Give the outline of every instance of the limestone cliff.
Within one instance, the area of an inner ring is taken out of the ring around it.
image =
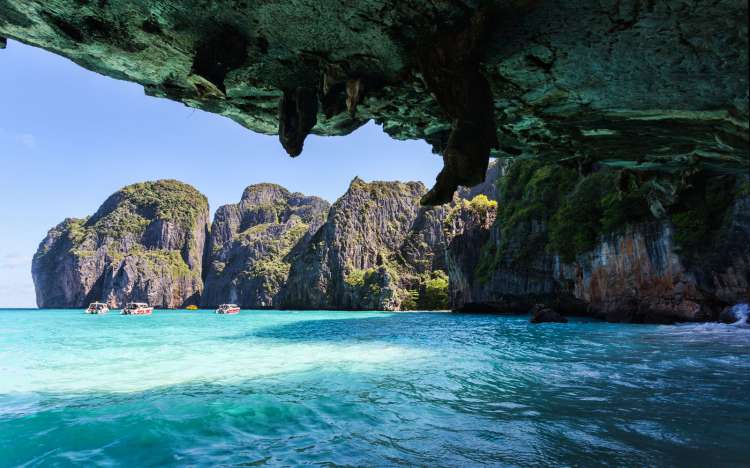
[[[67,219],[49,231],[33,258],[32,273],[39,307],[82,307],[93,301],[104,301],[113,306],[121,306],[128,301],[143,301],[158,307],[177,307],[196,303],[202,290],[201,272],[204,247],[208,230],[208,204],[205,197],[189,185],[174,180],[161,180],[127,186],[109,197],[94,215],[85,219]]]
[[[288,282],[281,294],[280,305],[285,308],[320,309],[369,309],[392,310],[422,308],[447,308],[447,280],[443,271],[445,242],[442,226],[445,209],[427,209],[419,207],[419,200],[426,190],[422,183],[378,182],[367,183],[355,177],[346,193],[332,206],[326,223],[319,229],[292,264]]]
[[[589,314],[615,321],[660,322],[716,320],[723,306],[750,300],[750,202],[747,177],[716,176],[712,178],[700,173],[675,184],[679,189],[665,197],[664,187],[643,181],[629,172],[600,170],[581,177],[575,172],[533,161],[513,165],[506,179],[500,181],[500,197],[497,219],[494,223],[471,212],[464,212],[449,222],[448,266],[452,306],[457,309],[510,312],[529,310],[533,304],[545,303],[565,313]],[[666,197],[671,202],[665,206],[661,203]]]
[[[690,172],[697,168],[727,173],[746,172],[749,164],[748,125],[748,1],[739,0],[693,1],[597,0],[505,0],[433,2],[382,0],[347,2],[341,0],[256,2],[151,0],[132,1],[0,0],[0,47],[6,37],[53,51],[101,74],[142,84],[147,93],[225,116],[256,132],[276,134],[290,155],[300,154],[307,134],[345,135],[372,119],[383,126],[385,132],[397,139],[426,139],[443,158],[445,166],[433,191],[422,200],[427,204],[447,203],[457,186],[481,183],[489,155],[521,159],[536,154],[552,160],[582,165],[594,162],[614,168],[628,168],[647,178],[664,171]]]
[[[249,187],[245,190],[239,203],[220,207],[215,215],[207,248],[207,263],[205,271],[205,288],[201,303],[204,307],[215,307],[219,304],[229,302],[236,303],[245,308],[269,308],[277,305],[276,296],[287,280],[291,263],[297,251],[303,249],[309,239],[325,220],[330,206],[324,199],[290,192],[283,187],[273,184],[257,184]]]

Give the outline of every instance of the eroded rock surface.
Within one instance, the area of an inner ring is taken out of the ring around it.
[[[309,239],[325,221],[330,204],[323,199],[298,193],[291,193],[283,187],[273,184],[257,184],[246,188],[239,203],[221,207],[216,211],[206,252],[205,290],[201,300],[202,306],[211,308],[223,303],[235,303],[244,308],[270,308],[277,305],[276,296],[286,283],[290,267],[297,251],[303,249]]]
[[[142,84],[148,94],[171,99],[231,118],[252,131],[278,135],[290,155],[300,154],[306,134],[345,135],[371,119],[382,125],[385,132],[397,139],[425,139],[447,162],[425,203],[445,203],[457,184],[471,185],[480,181],[490,152],[499,157],[537,156],[584,168],[596,162],[653,176],[655,171],[689,174],[698,169],[721,173],[745,172],[748,166],[748,69],[747,2],[740,0],[695,1],[597,0],[520,0],[421,2],[387,0],[292,2],[262,2],[146,0],[142,1],[0,0],[0,35],[53,51],[99,73]]]
[[[129,301],[143,301],[157,307],[173,308],[197,303],[203,287],[201,276],[204,246],[208,232],[208,204],[205,197],[189,185],[171,179],[130,185],[110,196],[93,216],[83,219],[67,219],[49,231],[31,262],[38,307],[83,307],[94,301],[103,301],[114,307],[120,307]]]
[[[650,182],[639,182],[626,172],[603,169],[580,178],[573,170],[569,174],[555,166],[526,161],[510,168],[507,179],[500,181],[498,218],[494,223],[471,210],[463,210],[450,224],[448,266],[452,306],[460,310],[518,313],[540,303],[565,314],[587,314],[618,322],[664,322],[717,320],[724,306],[746,302],[750,299],[750,184],[747,176],[706,178],[705,174],[696,174],[673,194],[672,204],[662,207],[665,211],[651,209],[649,201],[653,188]]]
[[[285,308],[318,309],[359,309],[392,310],[423,308],[430,309],[447,308],[447,278],[444,272],[445,239],[443,230],[444,208],[427,209],[419,206],[419,200],[427,191],[422,183],[378,182],[367,183],[355,177],[346,193],[332,205],[327,222],[319,229],[292,264],[288,282],[280,295],[280,305]]]

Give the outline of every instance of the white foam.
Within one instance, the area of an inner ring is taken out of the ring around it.
[[[750,325],[748,321],[750,318],[750,309],[748,303],[741,303],[733,306],[730,311],[734,316],[737,320],[731,325],[736,326],[746,326]]]

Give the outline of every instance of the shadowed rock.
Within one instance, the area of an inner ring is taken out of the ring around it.
[[[531,314],[530,323],[535,324],[552,322],[553,323],[567,323],[568,321],[565,317],[550,307],[543,304],[536,304],[531,310]]]
[[[297,88],[296,90],[284,93],[279,105],[279,137],[282,145],[289,155],[293,157],[298,156],[302,151],[304,141],[311,130],[315,126],[317,119],[318,102],[316,96],[311,90],[303,88]]]
[[[147,93],[225,116],[256,132],[278,135],[288,153],[298,155],[307,134],[345,135],[372,119],[395,139],[424,139],[443,157],[445,166],[424,204],[446,203],[456,186],[480,183],[488,155],[506,158],[540,157],[583,169],[599,166],[621,168],[650,177],[657,173],[688,174],[697,169],[720,173],[747,173],[749,163],[747,2],[724,0],[680,4],[634,0],[517,0],[430,2],[321,0],[317,2],[205,2],[166,0],[77,2],[65,0],[0,0],[0,35],[53,51],[101,74],[142,84]]]

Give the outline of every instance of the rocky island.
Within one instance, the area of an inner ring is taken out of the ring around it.
[[[83,307],[91,302],[100,300],[115,306],[130,301],[146,301],[157,307],[180,307],[198,303],[203,287],[201,277],[204,248],[208,232],[209,211],[207,199],[191,186],[174,180],[164,180],[129,185],[109,197],[94,215],[83,219],[68,218],[50,230],[33,258],[32,273],[39,307]]]

